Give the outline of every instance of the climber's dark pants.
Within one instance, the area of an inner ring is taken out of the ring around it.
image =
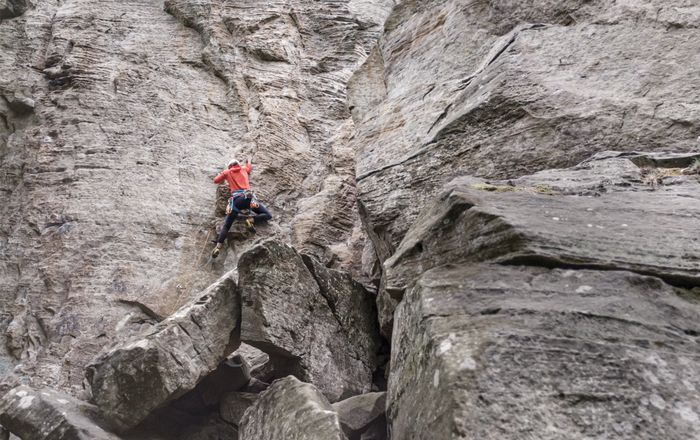
[[[237,210],[235,209],[226,217],[224,225],[217,240],[217,243],[223,243],[233,223],[236,219],[240,210],[251,209],[256,214],[253,218],[255,224],[266,222],[272,219],[272,215],[263,204],[258,203],[257,208],[250,208],[251,198],[246,198],[241,196],[234,199],[233,203]]]

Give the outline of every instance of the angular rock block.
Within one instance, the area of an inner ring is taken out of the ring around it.
[[[47,389],[36,390],[26,386],[20,386],[9,391],[0,401],[0,423],[11,432],[27,440],[33,439],[50,440],[119,440],[118,436],[106,431],[97,424],[97,408],[91,405],[59,392]],[[5,438],[10,438],[8,433]],[[5,431],[0,428],[0,432]]]
[[[347,276],[324,268],[307,258],[312,271],[306,265],[303,258],[290,246],[271,240],[262,243],[241,256],[238,266],[242,298],[242,340],[269,354],[277,376],[291,374],[318,387],[329,400],[333,401],[370,391],[372,383],[372,374],[376,366],[376,356],[379,346],[378,328],[376,323],[372,295]]]
[[[386,392],[376,392],[352,397],[343,401],[333,404],[333,407],[338,414],[342,428],[349,440],[382,440],[387,438],[387,422],[385,414],[386,410]]]
[[[435,204],[424,211],[409,231],[393,256],[385,262],[385,281],[379,297],[380,319],[384,331],[390,331],[393,311],[406,289],[426,270],[449,263],[491,261],[509,264],[528,264],[545,266],[627,270],[659,277],[672,284],[689,286],[700,285],[700,248],[696,231],[700,210],[700,183],[689,176],[676,178],[675,184],[653,190],[642,184],[640,170],[626,159],[611,158],[587,163],[569,170],[546,171],[501,185],[482,185],[469,178],[455,179],[436,199]]]
[[[153,330],[139,338],[111,349],[94,360],[85,372],[92,390],[93,400],[99,407],[103,415],[123,430],[136,426],[152,411],[192,390],[204,377],[217,368],[224,358],[238,346],[240,326],[240,297],[235,283],[229,278],[225,277],[204,291],[199,298],[182,307],[178,312],[155,326]]]
[[[241,440],[348,440],[341,428],[338,415],[325,397],[312,385],[301,382],[292,375],[274,382],[268,390],[261,394],[257,402],[246,411],[241,422],[239,431]]]
[[[446,266],[426,272],[408,293],[397,310],[393,340],[388,413],[393,439],[498,439],[502,440],[584,438],[651,439],[683,440],[700,437],[700,368],[697,336],[700,332],[700,301],[690,292],[668,286],[659,279],[621,271],[568,270],[481,264]]]

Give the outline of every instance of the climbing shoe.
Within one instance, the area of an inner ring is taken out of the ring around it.
[[[217,243],[216,247],[214,249],[211,255],[213,259],[217,258],[222,248],[223,247],[221,243]]]

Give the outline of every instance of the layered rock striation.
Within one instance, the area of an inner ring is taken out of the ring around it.
[[[698,358],[700,263],[696,233],[700,192],[698,65],[699,9],[693,0],[594,1],[346,0],[312,1],[137,0],[0,1],[0,376],[0,424],[0,438],[122,438],[126,440],[324,438],[352,439],[697,438],[700,415]],[[231,156],[254,158],[253,186],[276,219],[255,234],[234,229],[219,259],[208,258],[227,194],[210,182]],[[391,341],[390,366],[383,365],[388,348],[378,332]]]

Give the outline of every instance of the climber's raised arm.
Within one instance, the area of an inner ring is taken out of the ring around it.
[[[223,171],[217,175],[214,179],[214,183],[216,184],[220,184],[221,183],[225,180],[226,176],[226,171]]]

